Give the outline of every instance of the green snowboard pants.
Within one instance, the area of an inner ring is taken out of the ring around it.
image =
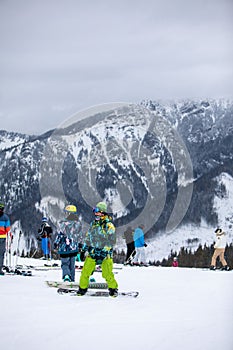
[[[108,288],[112,288],[114,289],[118,288],[118,285],[115,279],[114,274],[112,271],[113,267],[113,259],[109,257],[107,257],[102,261],[101,265],[102,273],[102,277],[106,280],[108,287]],[[89,278],[95,269],[96,265],[96,261],[89,256],[87,256],[85,260],[84,264],[80,278],[79,285],[82,289],[84,289],[88,288],[89,282]]]

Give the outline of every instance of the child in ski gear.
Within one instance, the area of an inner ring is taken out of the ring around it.
[[[131,226],[128,226],[126,230],[123,235],[124,239],[125,239],[127,248],[127,252],[125,261],[125,265],[130,264],[134,257],[136,253],[135,249],[134,238],[134,232]]]
[[[103,202],[99,202],[93,210],[94,216],[94,220],[90,223],[90,227],[84,239],[84,243],[82,249],[86,252],[86,256],[79,283],[79,288],[78,295],[84,295],[88,288],[89,282],[89,278],[92,274],[95,269],[96,264],[101,265],[102,271],[102,276],[107,282],[109,291],[109,295],[114,297],[118,295],[118,285],[115,279],[114,275],[112,271],[113,267],[113,260],[112,256],[113,252],[113,246],[116,242],[116,238],[115,227],[111,221],[112,219],[107,213],[107,205]]]
[[[178,267],[178,262],[176,257],[173,258],[172,267]]]
[[[41,240],[41,246],[43,254],[44,259],[46,259],[50,257],[51,251],[51,235],[53,231],[51,227],[48,223],[48,219],[45,217],[42,218],[42,223],[40,229],[38,229],[38,231],[39,235],[38,240]]]
[[[136,254],[134,258],[134,263],[135,265],[144,264],[146,263],[145,251],[145,247],[148,245],[145,242],[144,238],[144,234],[143,229],[144,231],[144,225],[141,224],[135,229],[134,234],[134,242],[135,246]]]
[[[218,227],[215,231],[216,237],[217,239],[214,245],[214,253],[212,257],[210,270],[215,270],[216,268],[216,260],[218,256],[222,265],[222,270],[229,270],[229,268],[225,259],[224,256],[226,245],[226,235],[224,231],[223,233],[223,230],[219,228]]]
[[[2,271],[4,259],[5,252],[6,250],[6,242],[7,238],[10,238],[10,221],[8,215],[4,213],[4,209],[5,207],[4,203],[1,202],[0,205],[0,275],[4,275],[4,272]]]
[[[81,219],[78,218],[76,205],[69,205],[65,207],[66,218],[59,223],[59,232],[55,239],[54,246],[55,249],[58,249],[58,253],[60,254],[61,259],[62,277],[64,281],[70,281],[75,282],[75,265],[76,257],[80,250],[79,245],[83,246],[82,245],[82,234],[81,232],[82,228],[81,223]]]

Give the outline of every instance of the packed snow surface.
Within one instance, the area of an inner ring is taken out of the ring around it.
[[[29,350],[54,349],[58,350],[71,349],[90,349],[101,350],[105,349],[118,350],[169,350],[176,349],[183,350],[216,349],[233,350],[232,326],[233,314],[232,288],[233,284],[233,271],[213,271],[190,268],[154,267],[138,267],[124,266],[121,270],[116,269],[116,278],[119,284],[119,290],[124,291],[136,290],[140,293],[138,298],[82,297],[63,295],[58,295],[56,288],[47,287],[45,280],[61,280],[61,269],[33,270],[33,276],[29,277],[14,275],[0,276],[1,325],[0,329],[1,349],[8,350],[22,349]],[[18,263],[29,265],[43,265],[45,261],[25,258],[19,258]],[[103,281],[101,273],[94,272],[95,281]],[[75,281],[79,280],[80,273],[77,269]]]

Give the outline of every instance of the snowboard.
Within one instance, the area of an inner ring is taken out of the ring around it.
[[[79,283],[77,282],[73,282],[55,281],[46,281],[46,282],[49,287],[62,288],[74,288],[74,289],[79,287]],[[106,289],[108,288],[107,283],[99,282],[90,282],[88,288],[93,289]]]
[[[91,291],[89,289],[84,296],[80,296],[80,297],[84,297],[88,296],[93,297],[110,297],[109,294],[109,292],[104,290],[95,290]],[[58,288],[57,292],[62,295],[65,294],[67,294],[73,296],[78,296],[77,292],[79,292],[75,289],[69,288]],[[118,297],[131,297],[135,298],[138,297],[139,293],[140,292],[135,291],[131,291],[129,292],[118,292]]]

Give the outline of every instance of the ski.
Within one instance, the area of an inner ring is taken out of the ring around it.
[[[45,267],[49,267],[53,268],[56,267],[60,267],[59,264],[55,263],[51,264],[44,264]]]
[[[34,270],[39,271],[52,271],[61,270],[61,267],[57,266],[36,266],[35,265]]]
[[[230,268],[226,270],[221,268],[212,269],[208,268],[201,268],[202,272],[203,271],[218,272],[216,271],[221,272],[228,272],[233,270]]]
[[[102,273],[102,269],[101,268],[99,269],[95,269],[92,274],[97,273]],[[75,269],[76,272],[80,272],[81,274],[82,271],[83,270],[77,267]],[[119,272],[120,271],[115,271],[113,268],[113,274],[118,274]]]
[[[38,271],[48,271],[57,270],[61,270],[61,267],[56,265],[52,266],[51,265],[45,266],[46,265],[42,266],[26,265],[19,265],[19,263],[16,267],[16,268],[21,269],[28,269]]]
[[[118,270],[122,270],[124,266],[123,264],[114,264],[113,267],[113,271],[114,269]]]
[[[117,274],[119,272],[119,270],[122,270],[122,267],[113,267],[113,273]],[[102,270],[101,266],[97,265],[94,271],[95,272],[102,272]],[[76,266],[75,269],[76,271],[81,272],[82,272],[83,266]],[[117,270],[118,270],[118,271],[114,271]]]
[[[15,273],[23,276],[32,276],[32,271],[30,270],[17,270],[16,268]]]
[[[9,275],[17,275],[28,276],[32,276],[32,271],[27,269],[22,269],[22,270],[17,268],[13,269],[8,267],[4,267],[5,273]]]
[[[62,288],[77,288],[79,287],[79,283],[77,282],[73,282],[55,281],[46,281],[46,283],[49,287]],[[90,282],[88,288],[93,289],[106,289],[108,288],[107,283],[99,282]]]
[[[61,268],[62,267],[57,264],[50,265],[46,265],[46,264],[41,266],[41,265],[36,266],[32,265],[24,265],[18,264],[17,263],[16,268],[23,269],[29,269],[41,271],[56,270],[60,270]]]
[[[17,265],[16,265],[14,270],[9,271],[12,272],[18,275],[31,276],[32,276],[32,271],[30,267],[29,266]]]
[[[94,297],[110,297],[108,291],[102,291],[104,290],[98,291],[91,291],[89,289],[83,297],[89,296]],[[73,296],[80,296],[76,293],[78,293],[78,290],[77,289],[67,288],[58,288],[57,292],[62,295],[65,294],[67,294]],[[131,291],[129,292],[118,292],[118,297],[131,297],[135,298],[138,297],[139,293],[140,292],[135,291]]]

